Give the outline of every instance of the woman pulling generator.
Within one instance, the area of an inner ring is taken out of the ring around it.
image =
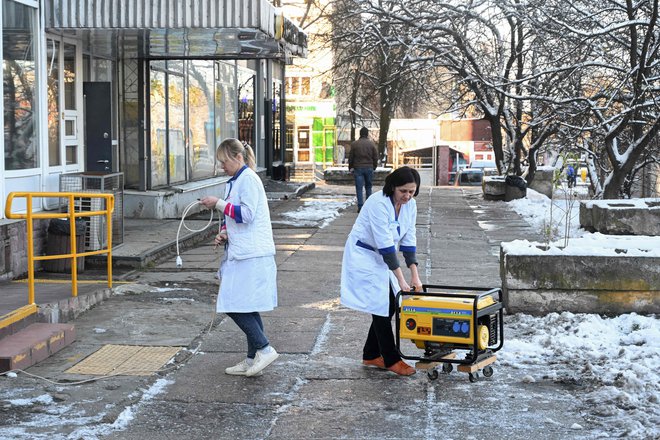
[[[372,314],[372,321],[363,350],[363,364],[389,370],[403,376],[413,375],[416,370],[403,361],[396,347],[391,321],[397,306],[394,293],[401,291],[410,291],[412,287],[406,282],[396,254],[397,248],[403,253],[406,266],[410,269],[411,283],[415,290],[422,290],[422,285],[417,271],[416,250],[416,223],[417,211],[414,197],[418,195],[420,183],[419,173],[413,168],[401,167],[392,172],[386,179],[383,189],[371,195],[364,203],[345,245],[342,265],[341,284],[341,303],[350,308]]]

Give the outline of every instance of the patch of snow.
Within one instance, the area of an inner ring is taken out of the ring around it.
[[[189,288],[168,287],[155,287],[153,291],[161,293],[165,292],[178,291],[190,291],[194,289]]]
[[[608,426],[616,427],[617,436],[624,435],[628,438],[656,438],[659,434],[660,404],[660,326],[656,316],[643,316],[632,313],[609,318],[593,314],[576,314],[565,312],[549,314],[543,317],[534,317],[524,314],[506,316],[507,337],[503,349],[498,352],[498,361],[512,368],[527,371],[532,370],[543,372],[545,380],[576,384],[586,388],[582,403]]]
[[[515,240],[511,242],[502,243],[502,247],[505,253],[515,255],[541,255],[586,256],[590,255],[614,257],[618,256],[653,257],[660,257],[660,236],[642,236],[606,235],[599,233],[592,233],[579,238],[573,238],[568,241],[568,246],[564,248],[564,239],[549,243],[547,249],[545,243],[531,242],[527,240]]]
[[[577,237],[586,232],[580,229],[579,218],[579,201],[575,199],[570,200],[559,198],[551,200],[543,194],[528,188],[526,197],[508,202],[509,207],[523,217],[532,227],[541,232],[549,227],[557,231],[556,235],[563,236],[565,231],[568,231],[568,237]]]
[[[311,199],[304,201],[303,206],[299,207],[296,211],[283,213],[282,216],[292,220],[281,222],[274,221],[273,223],[283,223],[301,227],[310,226],[316,226],[323,228],[330,224],[335,218],[339,216],[339,211],[346,208],[354,203],[354,199]]]
[[[133,419],[138,408],[152,400],[156,396],[162,393],[168,385],[174,383],[174,381],[166,378],[161,378],[152,384],[142,395],[140,401],[124,409],[112,424],[103,424],[94,426],[84,427],[72,433],[67,437],[72,439],[85,438],[96,438],[110,434],[111,432],[125,429]]]
[[[53,403],[53,398],[49,394],[45,394],[33,398],[13,399],[8,399],[7,401],[10,405],[19,406],[31,406],[36,404],[47,405]]]

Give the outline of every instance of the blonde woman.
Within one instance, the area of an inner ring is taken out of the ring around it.
[[[200,203],[210,209],[217,209],[224,214],[225,220],[221,231],[215,238],[215,245],[225,245],[225,255],[219,271],[221,280],[216,308],[218,313],[226,313],[247,336],[247,357],[236,365],[225,369],[225,373],[231,375],[256,376],[279,356],[266,337],[260,313],[273,310],[277,305],[277,295],[275,253],[269,210],[265,191],[261,180],[255,172],[255,155],[250,146],[232,138],[223,141],[217,149],[216,155],[224,171],[231,177],[226,186],[224,198],[208,196],[201,199]]]

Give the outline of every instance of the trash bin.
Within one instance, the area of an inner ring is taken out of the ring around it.
[[[70,221],[61,219],[52,219],[49,224],[47,238],[46,255],[57,255],[68,254],[71,252],[70,241]],[[48,272],[65,273],[71,273],[71,258],[58,258],[60,259],[46,260],[42,261],[42,269]],[[76,221],[76,244],[77,252],[81,253],[85,251],[85,244],[86,222],[82,221]],[[80,272],[84,270],[84,257],[77,257],[77,271]]]
[[[272,172],[272,179],[278,181],[288,181],[289,179],[289,167],[284,164],[280,163],[279,164],[273,165]]]
[[[505,201],[509,201],[522,198],[526,196],[526,191],[527,187],[526,182],[523,178],[519,176],[510,175],[505,178]]]

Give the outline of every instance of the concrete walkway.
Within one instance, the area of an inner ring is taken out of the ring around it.
[[[324,228],[281,226],[273,228],[277,247],[279,308],[264,315],[266,331],[281,357],[258,378],[226,376],[223,369],[244,357],[245,337],[226,316],[213,316],[213,302],[218,288],[214,275],[220,255],[208,244],[183,252],[184,270],[175,269],[173,260],[167,260],[148,271],[135,273],[135,283],[76,320],[79,341],[29,372],[55,380],[80,380],[64,371],[106,343],[183,346],[188,348],[157,376],[138,377],[119,376],[74,387],[55,387],[20,375],[11,382],[0,379],[0,402],[13,392],[28,396],[55,394],[71,423],[28,425],[30,417],[37,419],[50,408],[5,408],[0,437],[9,433],[19,439],[41,434],[53,438],[172,439],[338,438],[365,439],[455,438],[562,439],[594,438],[596,431],[571,429],[574,424],[589,427],[573,386],[549,381],[525,382],[524,375],[544,376],[526,366],[494,365],[494,377],[471,384],[465,374],[451,373],[431,382],[423,373],[407,378],[361,366],[361,350],[371,317],[342,307],[338,304],[339,278],[343,245],[356,216],[354,205]],[[421,277],[426,284],[499,287],[498,242],[518,238],[535,239],[528,226],[502,203],[481,201],[478,188],[423,188],[418,198],[418,249]],[[304,197],[319,198],[351,196],[351,188],[319,186]],[[284,213],[302,205],[304,200],[296,199],[272,207],[272,218],[276,222]],[[21,436],[8,427],[23,429]]]

